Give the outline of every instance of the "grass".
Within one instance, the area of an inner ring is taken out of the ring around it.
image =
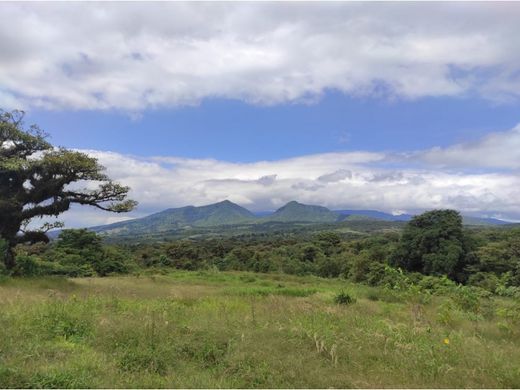
[[[160,275],[74,279],[48,278],[2,280],[0,287],[0,387],[86,388],[91,387],[117,388],[121,387],[248,388],[410,387],[445,388],[461,387],[510,388],[520,387],[520,319],[518,303],[512,300],[494,298],[483,301],[480,310],[467,310],[449,296],[436,296],[424,301],[402,294],[345,282],[318,278],[231,272],[179,272]],[[348,305],[336,304],[334,299],[344,290],[356,301]]]

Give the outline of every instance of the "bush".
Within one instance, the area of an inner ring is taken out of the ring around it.
[[[495,294],[500,295],[498,296],[520,299],[520,287],[514,286],[508,286],[500,285],[495,289]]]
[[[46,261],[36,256],[22,254],[17,256],[16,260],[17,264],[12,273],[16,276],[35,276],[52,275],[61,276],[82,277],[95,275],[95,273],[91,266],[87,264],[82,264],[78,265],[74,264],[63,264],[56,262]]]
[[[362,282],[366,281],[367,275],[369,273],[370,267],[373,262],[370,259],[368,255],[364,250],[357,255],[354,256],[350,262],[349,266],[348,277],[351,280],[355,282]]]
[[[337,304],[345,305],[349,305],[355,303],[356,299],[348,293],[344,291],[340,291],[334,298],[334,302]]]
[[[463,286],[459,284],[452,294],[452,298],[455,303],[461,310],[475,314],[479,314],[481,307],[480,297],[481,297],[477,288]]]
[[[13,274],[17,276],[36,276],[42,274],[40,266],[38,260],[35,256],[25,255],[19,255],[16,259],[16,266],[14,270],[13,269]]]
[[[445,276],[440,277],[430,276],[423,276],[421,280],[418,281],[418,286],[423,290],[430,291],[436,294],[444,294],[454,290],[458,285]]]
[[[402,271],[403,270],[393,268],[385,264],[379,263],[372,263],[369,267],[368,272],[366,276],[366,280],[369,285],[374,286],[382,286],[386,287],[390,289],[400,290],[404,290],[408,288],[411,284],[408,278]]]
[[[486,290],[491,292],[495,292],[499,284],[500,280],[495,274],[486,272],[478,272],[471,275],[468,279],[468,285],[472,286],[479,287]]]
[[[56,274],[81,277],[98,275],[103,276],[116,273],[128,273],[131,269],[129,262],[130,255],[115,246],[104,246],[101,241],[101,238],[94,233],[84,229],[74,230],[65,230],[60,234],[59,239],[44,256],[48,263],[55,264],[49,269],[47,274]]]
[[[328,257],[323,256],[317,263],[317,273],[319,276],[332,278],[337,277],[344,273],[346,268],[345,265],[345,261],[340,257],[336,255]]]
[[[103,257],[95,264],[93,266],[95,270],[100,276],[104,276],[115,273],[129,273],[129,267],[127,263],[127,257],[125,253],[115,247],[105,247],[103,253]]]

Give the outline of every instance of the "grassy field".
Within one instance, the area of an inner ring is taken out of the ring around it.
[[[0,284],[0,387],[84,388],[89,387],[324,387],[520,387],[520,332],[518,303],[512,300],[493,298],[481,300],[477,310],[467,310],[450,296],[428,296],[409,293],[395,293],[337,280],[279,275],[211,272],[174,272],[164,275],[74,279],[45,278],[31,279],[4,279]],[[334,303],[334,298],[342,289],[357,299],[355,303],[344,305]]]

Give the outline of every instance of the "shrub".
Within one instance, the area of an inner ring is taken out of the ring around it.
[[[390,289],[400,290],[404,290],[408,288],[411,284],[408,278],[402,271],[403,270],[393,268],[385,264],[379,263],[372,263],[369,267],[368,272],[366,276],[367,283],[372,286],[382,286],[386,287]]]
[[[355,303],[356,299],[348,293],[344,291],[340,291],[334,298],[334,302],[337,304],[345,305],[349,305]]]
[[[355,282],[362,282],[366,281],[367,275],[370,269],[371,264],[374,263],[370,259],[368,255],[364,250],[357,255],[354,256],[350,262],[349,266],[348,277],[349,279]]]
[[[467,284],[472,286],[479,287],[491,292],[495,292],[495,291],[499,284],[500,280],[495,274],[486,272],[477,272],[469,277]]]
[[[508,286],[500,285],[495,289],[495,294],[500,295],[498,296],[520,299],[520,287],[514,286]]]
[[[480,297],[476,288],[468,287],[460,285],[453,291],[452,298],[455,303],[461,310],[475,314],[479,314],[481,306],[480,301]]]
[[[327,257],[323,256],[317,263],[317,273],[319,276],[332,278],[340,276],[341,274],[345,272],[345,263],[342,258],[336,255]]]
[[[38,258],[34,256],[26,255],[19,255],[16,259],[16,266],[14,270],[13,269],[13,274],[17,276],[36,276],[42,274],[42,268],[40,267],[40,263]]]
[[[124,253],[116,247],[105,247],[103,251],[103,255],[101,259],[96,263],[93,266],[97,273],[101,276],[105,276],[114,273],[129,273],[129,268],[127,264],[127,257],[125,253]]]
[[[423,276],[418,282],[418,286],[423,290],[430,291],[436,294],[444,294],[454,290],[457,286],[457,284],[449,279],[445,276],[440,277],[430,276]]]
[[[54,275],[61,276],[82,277],[95,275],[94,269],[88,264],[63,264],[52,261],[45,261],[37,256],[31,255],[21,254],[16,257],[17,264],[12,273],[16,276],[33,276]]]

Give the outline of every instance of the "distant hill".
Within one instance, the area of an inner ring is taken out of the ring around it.
[[[411,214],[405,214],[395,215],[374,210],[333,210],[341,215],[340,220],[348,220],[363,219],[363,217],[370,219],[389,221],[408,221],[412,219],[413,215]],[[463,224],[468,225],[480,226],[487,225],[506,225],[508,222],[493,218],[484,218],[468,216],[463,216]]]
[[[507,225],[511,223],[501,220],[493,218],[483,218],[467,216],[463,216],[463,224],[468,225],[479,225],[477,226],[486,225]]]
[[[370,226],[376,222],[402,223],[410,220],[413,216],[409,214],[394,215],[375,210],[330,210],[324,206],[308,205],[292,201],[275,211],[258,212],[254,214],[248,210],[228,200],[217,203],[199,207],[191,206],[168,209],[142,218],[105,225],[92,227],[90,230],[112,237],[170,237],[187,234],[217,235],[224,230],[228,233],[232,231],[239,233],[272,231],[278,229],[284,230],[292,229],[301,224],[307,224],[309,228],[328,225],[330,229],[341,228],[338,223],[357,224],[363,228]],[[491,218],[483,218],[464,216],[463,221],[465,225],[478,226],[488,226],[507,225],[507,222]],[[49,234],[51,238],[56,238],[60,231],[54,231]]]
[[[147,234],[173,230],[189,227],[213,227],[225,225],[229,225],[242,224],[255,221],[255,216],[250,211],[236,204],[226,200],[221,202],[200,207],[190,206],[169,209],[141,218],[133,220],[120,222],[108,225],[94,227],[90,229],[97,232],[111,234]]]
[[[262,218],[262,221],[277,222],[313,222],[317,223],[332,222],[338,222],[339,214],[332,211],[325,207],[319,206],[302,204],[295,201],[291,201],[277,210],[272,214]]]
[[[388,221],[408,221],[414,216],[410,214],[405,214],[395,215],[375,210],[333,210],[337,213],[341,215],[342,220],[348,219],[346,220],[353,219],[354,216],[365,217],[372,219]]]

